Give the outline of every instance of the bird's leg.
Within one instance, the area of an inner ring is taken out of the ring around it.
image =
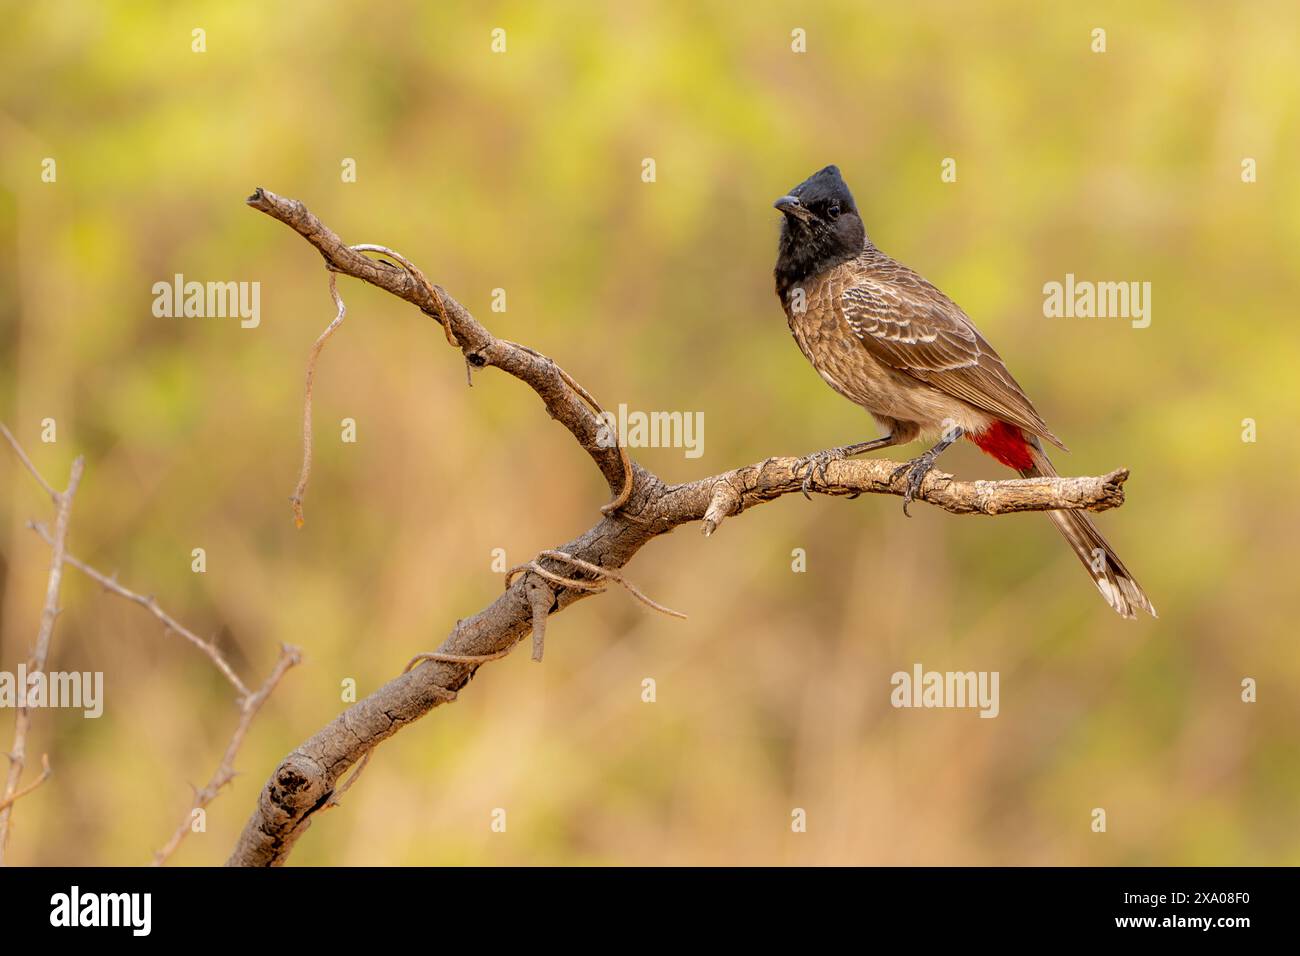
[[[803,459],[809,463],[804,471],[801,491],[805,498],[811,500],[809,493],[812,487],[814,475],[824,484],[826,477],[826,469],[831,462],[855,456],[865,452],[890,447],[898,442],[892,434],[884,437],[851,445],[838,447],[815,453]]]
[[[908,506],[918,492],[927,473],[931,470],[940,454],[965,435],[962,427],[954,426],[944,434],[941,440],[929,450],[896,469],[891,475],[891,482],[906,472],[907,478],[903,506],[904,514],[910,517]]]

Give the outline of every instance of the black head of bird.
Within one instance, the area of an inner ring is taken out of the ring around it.
[[[776,274],[778,285],[786,287],[854,258],[862,252],[866,243],[865,229],[851,193],[836,166],[830,165],[815,173],[772,204],[783,214]]]

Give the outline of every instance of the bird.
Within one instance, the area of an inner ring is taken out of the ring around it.
[[[892,479],[905,476],[904,513],[940,454],[964,436],[991,457],[1025,477],[1058,475],[1043,448],[1046,442],[1066,452],[998,354],[957,304],[915,271],[881,251],[868,239],[859,209],[837,166],[828,165],[773,202],[782,216],[774,283],[795,341],[813,367],[834,391],[867,410],[885,433],[884,437],[818,452],[802,460],[802,489],[806,497],[815,475],[824,480],[829,462],[922,439],[936,444],[895,471]],[[1047,513],[1083,564],[1106,603],[1124,618],[1134,619],[1141,610],[1157,616],[1150,599],[1087,514],[1075,509]]]

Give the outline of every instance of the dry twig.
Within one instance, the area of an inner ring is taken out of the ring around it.
[[[212,641],[205,640],[183,625],[161,607],[154,596],[137,593],[119,584],[116,574],[106,575],[69,554],[65,558],[65,562],[98,583],[104,589],[144,608],[163,624],[164,632],[177,634],[192,644],[208,657],[230,684],[234,687],[240,698],[248,697],[250,691]],[[52,544],[52,538],[47,528],[39,522],[29,522],[28,526],[48,544]]]
[[[36,779],[10,796],[0,799],[0,811],[6,810],[23,797],[35,790],[49,778],[52,772],[49,761],[48,754],[42,754],[42,772]]]
[[[57,509],[45,599],[35,644],[27,663],[28,677],[44,672],[48,659],[55,620],[59,612],[58,602],[61,585],[72,503],[84,471],[84,459],[79,456],[73,461],[67,486],[63,492],[56,492],[40,475],[6,427],[0,427],[24,465],[33,475],[44,490],[51,495]],[[43,773],[34,784],[20,791],[19,786],[25,768],[26,742],[32,719],[30,708],[24,704],[17,709],[12,746],[9,753],[9,765],[4,788],[0,795],[0,865],[3,861],[15,802],[47,779],[50,774],[48,756],[42,757]]]
[[[161,866],[176,850],[192,828],[195,813],[206,808],[235,776],[234,762],[252,723],[258,712],[276,688],[287,671],[301,662],[301,650],[286,644],[281,646],[280,655],[270,674],[257,692],[241,699],[239,703],[240,719],[215,772],[206,785],[196,792],[190,809],[167,842],[155,854],[152,865]]]
[[[328,340],[340,326],[346,314],[346,308],[338,292],[336,276],[332,270],[329,274],[329,290],[336,307],[336,316],[319,336],[310,350],[306,371],[303,422],[303,458],[298,482],[291,500],[296,527],[301,528],[304,524],[303,499],[311,472],[313,439],[312,426],[312,403],[315,369],[320,354]]]
[[[16,455],[44,491],[50,494],[58,510],[54,532],[37,522],[27,523],[52,549],[50,579],[36,647],[27,670],[31,673],[43,671],[57,608],[57,596],[63,565],[72,566],[100,584],[104,589],[145,608],[163,624],[165,631],[179,634],[202,651],[237,691],[241,717],[216,773],[202,790],[197,791],[190,811],[164,847],[155,854],[154,866],[166,861],[190,829],[194,810],[205,808],[234,775],[233,763],[253,719],[288,669],[301,661],[299,649],[283,644],[280,656],[266,681],[256,693],[251,692],[212,642],[203,640],[163,610],[154,597],[136,593],[119,584],[115,575],[108,576],[70,555],[66,549],[68,513],[85,464],[79,456],[74,463],[68,489],[62,493],[53,490],[6,427],[0,423],[0,431],[14,449]],[[22,707],[18,715],[7,783],[0,797],[0,862],[13,804],[47,780],[51,772],[47,754],[42,757],[43,770],[38,779],[21,789],[15,789],[22,772],[30,714]]]

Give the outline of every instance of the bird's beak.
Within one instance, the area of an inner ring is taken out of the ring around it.
[[[784,214],[804,221],[810,217],[810,213],[801,203],[798,197],[791,195],[786,195],[777,199],[773,204],[775,208]]]

